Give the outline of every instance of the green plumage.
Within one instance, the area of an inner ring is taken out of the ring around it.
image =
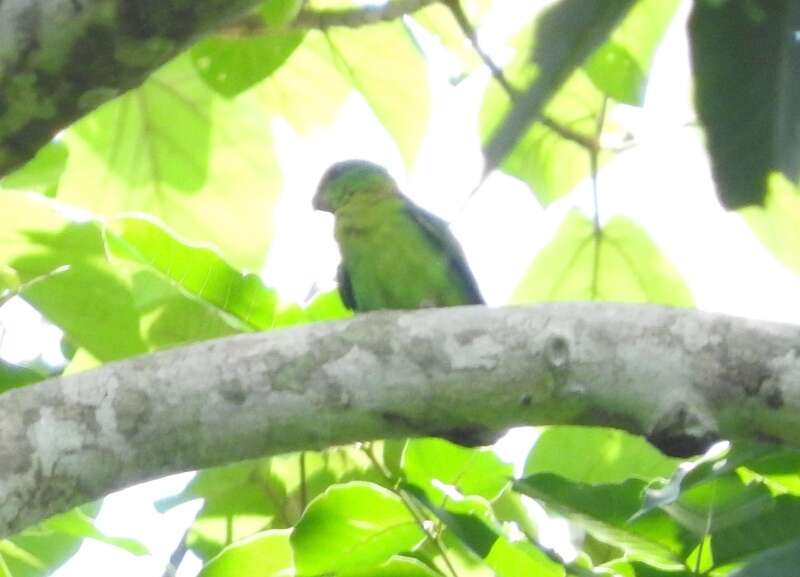
[[[323,176],[314,199],[314,208],[335,214],[335,235],[342,257],[339,273],[339,290],[345,305],[356,311],[369,311],[381,309],[410,309],[484,303],[460,246],[445,222],[415,205],[399,191],[394,181],[382,167],[365,161],[354,160],[334,164]]]

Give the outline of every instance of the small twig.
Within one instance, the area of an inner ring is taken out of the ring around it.
[[[599,208],[598,187],[599,157],[599,149],[596,148],[589,151],[590,160],[594,210],[594,230],[596,235],[599,235],[601,227],[600,226]],[[599,141],[604,126],[606,114],[608,98],[604,97],[602,103],[600,112],[597,119],[594,141]]]
[[[381,22],[394,20],[417,11],[439,0],[392,0],[383,5],[375,6],[366,6],[357,8],[337,10],[302,10],[291,24],[292,27],[310,29],[324,29],[336,26],[355,28]]]
[[[183,534],[178,544],[171,554],[167,564],[161,577],[175,577],[176,574],[188,550],[187,540],[188,534],[191,529],[191,525]]]
[[[383,5],[375,6],[365,6],[356,8],[319,10],[304,9],[299,12],[295,19],[288,23],[285,28],[271,28],[258,11],[252,12],[234,21],[217,32],[218,35],[236,37],[247,37],[264,35],[274,31],[297,30],[324,30],[335,27],[357,28],[382,22],[392,21],[422,9],[441,0],[393,0]]]
[[[299,458],[300,494],[301,511],[305,511],[306,507],[308,503],[307,492],[306,453],[304,451],[300,453]]]
[[[591,170],[594,215],[593,216],[593,230],[595,247],[592,274],[592,299],[597,298],[598,292],[600,256],[602,229],[600,223],[598,189],[599,150],[596,148],[589,151]],[[606,112],[607,98],[604,98],[602,104],[597,120],[595,132],[595,140],[599,140],[604,125]]]
[[[512,85],[502,70],[494,61],[489,54],[481,48],[476,31],[467,17],[459,0],[442,0],[443,4],[448,7],[461,30],[492,75],[513,103],[520,98],[521,92]],[[573,142],[590,151],[599,149],[598,138],[591,138],[561,123],[542,112],[539,116],[539,121],[545,126],[563,138]]]

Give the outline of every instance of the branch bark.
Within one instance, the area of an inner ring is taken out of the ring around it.
[[[20,530],[44,518],[133,483],[181,471],[220,465],[243,459],[378,438],[449,435],[463,431],[495,430],[521,424],[606,424],[649,436],[660,446],[674,452],[701,449],[717,438],[750,438],[800,446],[800,327],[732,318],[685,309],[594,303],[566,303],[503,309],[473,307],[367,314],[351,319],[210,341],[110,364],[98,369],[5,392],[0,399],[0,537]]]
[[[257,0],[0,0],[0,177],[29,159],[61,129],[106,101],[137,85],[152,71],[175,55],[194,38],[237,17],[257,4]]]

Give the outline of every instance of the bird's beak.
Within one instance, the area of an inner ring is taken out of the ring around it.
[[[313,198],[312,203],[313,208],[316,210],[328,212],[332,212],[330,205],[326,201],[325,196],[322,192],[321,187],[317,189],[317,190]]]

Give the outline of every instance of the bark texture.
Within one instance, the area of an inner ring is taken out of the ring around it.
[[[0,396],[0,536],[14,533],[46,517],[131,484],[175,472],[218,465],[249,458],[377,438],[425,436],[496,430],[523,424],[607,424],[648,436],[670,452],[692,452],[721,437],[770,440],[800,447],[800,327],[745,320],[681,309],[592,303],[567,303],[513,308],[470,307],[361,315],[353,319],[215,340],[110,364],[98,369],[9,391]]]
[[[29,159],[62,128],[112,98],[142,82],[147,75],[174,55],[195,37],[236,17],[257,4],[260,0],[0,0],[0,177]]]

